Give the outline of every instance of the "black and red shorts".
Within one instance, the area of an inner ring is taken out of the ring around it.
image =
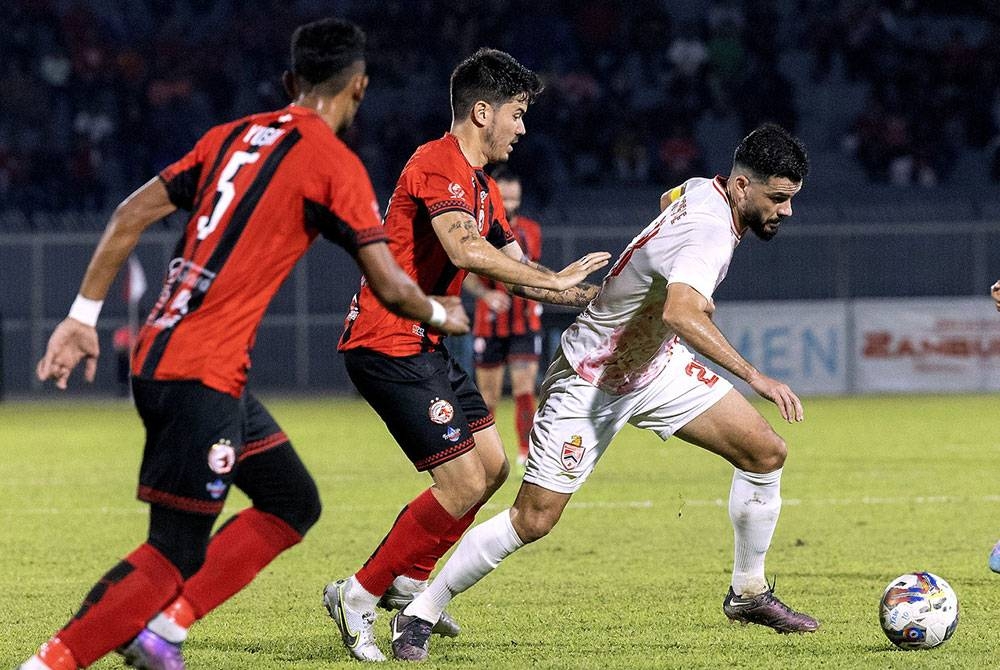
[[[475,446],[474,433],[494,424],[493,418],[473,381],[450,355],[446,348],[435,351],[402,357],[392,357],[366,349],[353,349],[343,352],[346,368],[354,385],[382,419],[391,433],[418,471],[430,470],[470,450]]]
[[[188,512],[217,516],[221,511],[235,474],[238,460],[288,442],[287,438],[275,420],[258,400],[246,391],[240,399],[207,387],[195,380],[160,381],[132,377],[132,386],[135,405],[145,426],[146,436],[137,496],[140,500]]]
[[[476,337],[473,343],[474,362],[476,367],[497,367],[518,360],[537,362],[541,356],[542,348],[542,333],[535,332],[519,335],[511,335],[507,337]]]

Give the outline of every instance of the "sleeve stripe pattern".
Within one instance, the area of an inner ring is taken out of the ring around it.
[[[323,205],[307,198],[304,203],[304,218],[307,224],[316,229],[328,240],[340,246],[353,256],[364,245],[387,240],[385,229],[380,225],[361,230],[355,230],[343,219]]]
[[[446,200],[435,203],[428,208],[428,212],[431,217],[450,211],[462,211],[474,216],[473,212],[465,201],[457,200]]]

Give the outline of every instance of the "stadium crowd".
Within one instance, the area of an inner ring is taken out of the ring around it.
[[[277,63],[294,24],[334,11],[359,23],[370,34],[370,97],[348,139],[363,158],[380,193],[386,193],[413,148],[448,125],[448,109],[427,92],[441,90],[454,63],[483,44],[505,49],[544,76],[547,89],[527,119],[529,132],[511,161],[541,203],[566,184],[671,183],[708,169],[695,127],[707,115],[735,118],[743,131],[769,119],[797,131],[802,94],[779,63],[804,62],[811,85],[822,86],[837,75],[867,85],[867,100],[859,117],[843,121],[842,149],[854,156],[871,180],[930,186],[947,181],[959,151],[1000,145],[1000,24],[968,13],[939,30],[926,8],[955,12],[956,3],[838,0],[832,3],[809,0],[692,3],[598,0],[537,3],[524,0],[454,3],[437,0],[343,0],[331,5],[317,0],[145,0],[123,4],[77,0],[13,0],[5,4],[5,38],[0,44],[0,211],[103,211],[148,175],[178,157],[203,131],[220,120],[286,103]],[[991,176],[1000,180],[999,159]]]

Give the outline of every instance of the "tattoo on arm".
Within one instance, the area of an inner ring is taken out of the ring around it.
[[[522,297],[546,303],[569,306],[584,307],[599,293],[600,286],[583,283],[563,291],[559,291],[514,285],[509,287],[511,292]]]
[[[481,237],[478,224],[474,219],[470,217],[462,218],[461,226],[465,231],[465,235],[461,238],[461,242],[464,244]]]

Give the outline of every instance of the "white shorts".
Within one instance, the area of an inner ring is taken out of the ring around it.
[[[623,395],[612,395],[599,389],[576,374],[560,350],[548,370],[540,392],[540,406],[534,417],[524,481],[561,493],[575,493],[588,477],[616,434],[627,424],[652,431],[664,440],[720,400],[733,386],[696,360],[688,349],[677,343],[665,370],[648,386]]]

